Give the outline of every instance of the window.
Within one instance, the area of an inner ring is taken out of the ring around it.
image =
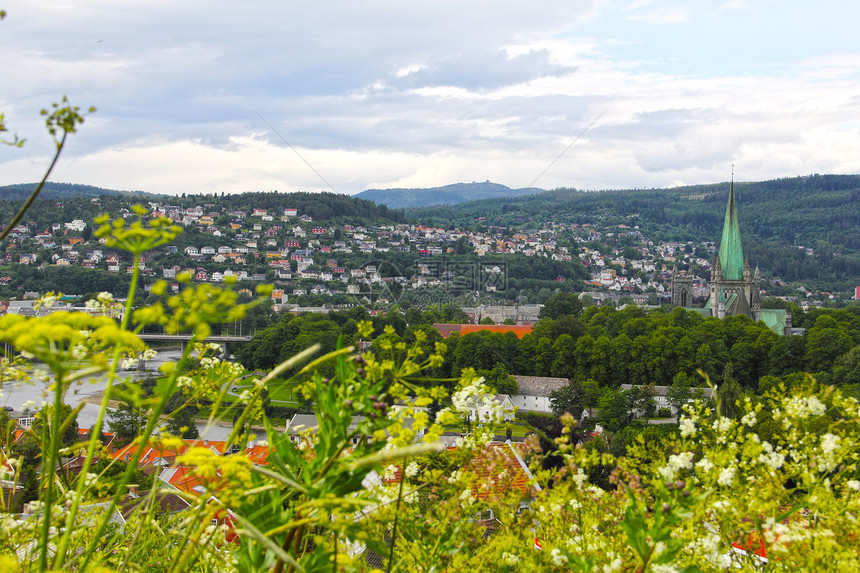
[[[219,525],[218,520],[219,519],[214,518],[210,520],[210,525],[218,527],[217,526]]]

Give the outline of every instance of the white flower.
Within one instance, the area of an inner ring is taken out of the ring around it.
[[[396,466],[392,464],[386,467],[383,478],[386,481],[391,481],[395,479],[397,470]]]
[[[684,437],[694,437],[696,433],[696,428],[695,421],[691,418],[685,416],[680,419],[679,425],[681,436]]]
[[[577,468],[577,473],[571,476],[572,480],[576,482],[578,487],[582,487],[583,484],[587,481],[588,477],[585,473],[582,468]]]
[[[786,410],[789,415],[800,418],[806,418],[812,416],[818,416],[823,415],[826,411],[826,406],[815,396],[807,397],[795,397],[788,401],[786,405]]]
[[[408,463],[406,470],[406,476],[411,478],[417,475],[419,471],[419,466],[415,461]]]
[[[834,469],[837,461],[834,455],[839,447],[840,438],[834,434],[827,433],[821,437],[821,446],[823,454],[818,463],[823,471],[829,471]]]
[[[780,469],[783,465],[785,460],[785,456],[783,454],[771,451],[771,452],[759,455],[758,461],[767,465],[774,471]]]
[[[84,481],[85,487],[89,487],[93,485],[97,482],[98,478],[98,475],[94,473],[87,473],[84,478]]]
[[[720,417],[713,423],[713,429],[719,433],[723,434],[727,432],[731,429],[732,425],[732,421],[730,418]]]
[[[756,413],[753,411],[746,413],[741,420],[741,423],[751,427],[755,425],[757,421]]]
[[[515,565],[519,562],[519,558],[517,555],[506,552],[504,552],[501,557],[503,561],[510,565]]]
[[[681,452],[683,453],[670,455],[667,465],[659,469],[659,471],[665,480],[672,480],[680,469],[692,469],[693,465],[692,461],[694,456],[693,452]]]
[[[612,552],[607,556],[613,560],[604,566],[602,571],[605,573],[613,573],[620,570],[623,564],[622,557],[618,556],[613,552]]]
[[[551,552],[551,556],[552,560],[555,565],[560,566],[564,565],[567,561],[567,557],[562,554],[558,548],[554,548]]]
[[[718,484],[724,486],[730,486],[733,482],[735,475],[736,470],[733,466],[729,466],[720,471],[718,478]]]
[[[583,506],[577,500],[573,499],[572,498],[569,502],[569,506],[574,510],[578,510]]]
[[[846,484],[849,489],[856,491],[860,491],[860,481],[856,480],[848,480]]]
[[[472,504],[475,500],[471,490],[467,488],[468,489],[464,489],[460,496],[460,500],[464,502],[468,505]]]
[[[838,447],[840,438],[838,436],[828,433],[823,435],[821,439],[821,444],[822,450],[825,455],[829,455],[833,453]]]

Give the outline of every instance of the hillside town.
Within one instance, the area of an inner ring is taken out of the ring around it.
[[[138,263],[148,289],[155,280],[165,279],[176,292],[180,287],[175,278],[185,272],[195,281],[274,282],[273,303],[278,310],[306,306],[337,308],[342,305],[391,306],[402,292],[441,291],[475,295],[459,304],[469,308],[543,303],[554,289],[509,289],[509,261],[513,256],[554,261],[559,272],[534,278],[553,282],[558,289],[580,291],[597,303],[653,305],[669,302],[673,268],[682,268],[691,277],[694,301],[705,302],[715,244],[648,240],[635,224],[572,224],[547,222],[514,228],[490,226],[483,230],[444,229],[406,223],[369,225],[345,224],[317,221],[297,207],[229,209],[210,203],[184,208],[161,201],[147,203],[151,217],[166,217],[186,230],[187,246],[167,246],[149,254]],[[45,228],[23,223],[13,228],[2,262],[8,265],[71,267],[130,274],[133,270],[129,257],[105,247],[105,240],[93,237],[93,223],[78,219],[55,222]],[[762,286],[762,297],[777,296],[806,308],[817,307],[834,298],[831,293],[810,291],[802,286],[790,287],[778,278],[770,278]],[[0,274],[0,288],[6,287],[14,299],[34,298],[45,292],[27,290],[12,272]],[[137,216],[128,205],[117,214],[128,220]],[[92,198],[95,209],[101,200]]]

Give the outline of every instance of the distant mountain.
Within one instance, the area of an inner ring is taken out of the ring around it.
[[[140,191],[120,191],[102,188],[89,185],[55,182],[47,182],[38,196],[44,199],[63,199],[75,197],[97,197],[103,195],[133,195],[144,194]],[[22,200],[28,198],[38,183],[25,183],[0,186],[0,200]]]
[[[400,208],[458,204],[476,200],[489,199],[494,199],[543,193],[544,189],[532,188],[512,189],[501,184],[486,182],[459,183],[433,188],[406,189],[402,188],[388,189],[371,189],[358,193],[355,197],[373,201],[378,204],[383,204],[391,208]]]

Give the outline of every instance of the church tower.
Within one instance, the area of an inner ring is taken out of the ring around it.
[[[720,244],[712,265],[709,298],[703,309],[693,308],[696,312],[721,319],[735,315],[744,315],[755,321],[762,321],[777,334],[791,335],[791,309],[762,309],[760,294],[761,275],[759,269],[752,270],[748,260],[743,254],[733,176],[729,196]],[[672,306],[691,307],[692,293],[691,277],[686,277],[675,268],[673,272],[672,287]],[[688,292],[690,298],[684,298]]]
[[[753,312],[754,308],[760,310],[758,275],[754,278],[748,261],[743,254],[734,184],[732,180],[726,214],[718,252],[713,263],[710,289],[711,293],[710,303],[711,315],[720,318],[731,315],[744,314],[755,321],[759,312]]]

